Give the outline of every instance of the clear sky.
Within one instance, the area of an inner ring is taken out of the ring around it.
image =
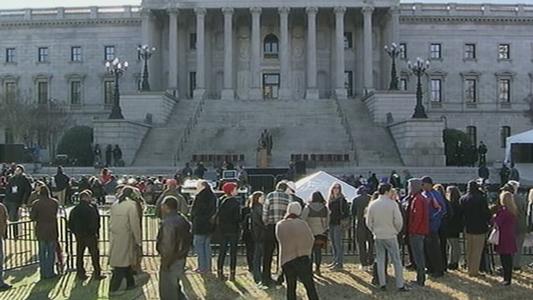
[[[76,6],[88,6],[95,5],[102,6],[125,5],[139,5],[142,0],[67,0],[17,0],[19,1],[11,0],[0,0],[0,9],[21,8],[35,8],[50,7],[67,6],[71,7]],[[496,3],[517,4],[515,3],[533,4],[533,0],[402,0],[400,1],[409,3],[414,2],[430,3],[428,2],[439,3]]]

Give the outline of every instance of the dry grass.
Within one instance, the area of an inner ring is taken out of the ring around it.
[[[489,299],[531,299],[533,292],[533,271],[529,270],[514,274],[514,281],[512,287],[501,287],[497,284],[500,278],[492,276],[474,279],[470,278],[462,271],[449,272],[445,277],[435,280],[429,279],[425,288],[414,289],[408,293],[397,293],[394,288],[394,279],[389,280],[389,291],[383,292],[377,291],[370,283],[370,274],[358,270],[350,260],[344,272],[331,272],[324,270],[322,276],[315,278],[320,298],[329,300],[336,299]],[[36,267],[29,267],[23,270],[7,272],[7,282],[14,284],[14,289],[0,294],[0,299],[12,300],[25,299],[74,299],[78,300],[91,299],[108,299],[107,292],[109,281],[109,277],[100,282],[89,280],[85,282],[81,282],[75,279],[75,273],[71,272],[56,280],[46,281],[39,281],[39,275]],[[216,300],[251,299],[285,299],[285,289],[281,287],[265,291],[260,289],[254,284],[251,276],[243,267],[239,267],[236,282],[220,282],[212,276],[204,277],[187,270],[183,286],[190,299],[211,299]],[[148,258],[143,261],[145,273],[136,277],[139,288],[112,299],[158,299],[157,292],[157,275],[158,259]],[[306,299],[303,286],[299,284],[298,289],[299,298]],[[188,270],[195,269],[195,259],[188,259]],[[414,280],[415,273],[409,272],[405,273],[406,280]],[[244,258],[240,256],[239,261],[243,264]]]

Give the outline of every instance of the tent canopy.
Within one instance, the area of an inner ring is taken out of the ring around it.
[[[512,161],[511,154],[511,145],[514,144],[533,144],[533,130],[529,130],[521,133],[516,134],[511,136],[506,139],[505,161],[506,162],[510,162]]]
[[[345,196],[347,201],[350,202],[358,195],[356,188],[325,172],[319,171],[300,180],[295,183],[297,188],[296,195],[304,200],[304,202],[309,202],[313,193],[319,190],[327,201],[327,199],[330,187],[335,183],[341,183],[342,191]]]

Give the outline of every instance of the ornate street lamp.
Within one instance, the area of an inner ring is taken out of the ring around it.
[[[399,89],[398,82],[398,78],[396,68],[396,60],[400,53],[400,49],[397,45],[396,43],[392,43],[390,47],[386,45],[384,49],[391,58],[392,60],[391,78],[390,81],[389,90],[397,90]]]
[[[156,48],[154,47],[150,47],[147,45],[142,45],[137,48],[140,57],[144,62],[143,73],[141,87],[141,91],[150,91],[150,87],[148,79],[149,78],[148,67],[148,61],[156,50]]]
[[[121,62],[117,57],[112,61],[107,61],[105,65],[107,72],[114,75],[114,98],[112,110],[109,119],[124,119],[121,111],[120,104],[119,81],[119,77],[121,77],[128,68],[128,61]]]
[[[423,98],[422,89],[421,78],[426,72],[429,68],[430,64],[426,59],[425,63],[419,56],[416,61],[413,65],[409,60],[408,63],[408,67],[411,72],[417,77],[416,104],[415,111],[412,118],[428,118],[427,113],[426,115],[425,109],[422,103]]]

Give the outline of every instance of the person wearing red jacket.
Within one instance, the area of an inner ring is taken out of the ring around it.
[[[422,180],[415,178],[408,180],[409,197],[408,208],[408,226],[407,230],[409,242],[416,265],[417,275],[416,284],[420,286],[425,286],[426,269],[424,249],[424,241],[429,232],[429,202],[427,198],[422,195]]]

